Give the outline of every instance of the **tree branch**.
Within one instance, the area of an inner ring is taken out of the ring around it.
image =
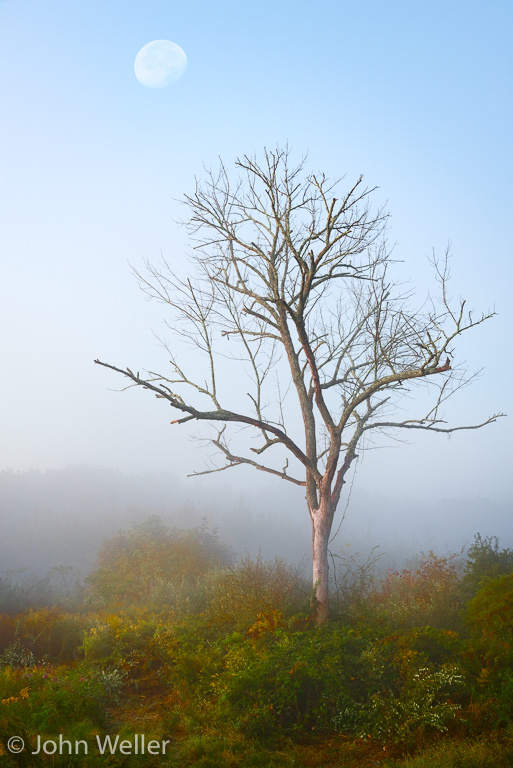
[[[321,477],[317,469],[300,449],[283,431],[271,424],[237,413],[220,409],[213,411],[201,411],[178,400],[176,396],[171,394],[162,387],[156,385],[152,382],[140,378],[139,374],[135,375],[130,369],[124,370],[96,359],[94,363],[119,373],[130,379],[137,385],[152,391],[158,396],[169,401],[172,407],[189,415],[183,419],[176,420],[171,423],[184,423],[192,419],[210,421],[234,422],[253,426],[263,431],[276,435],[280,441],[305,467],[311,473],[316,477]]]

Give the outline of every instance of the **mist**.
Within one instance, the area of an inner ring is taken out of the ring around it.
[[[42,575],[55,566],[71,566],[82,578],[93,569],[102,543],[119,531],[157,515],[168,526],[182,529],[199,526],[206,520],[211,529],[217,529],[221,540],[230,546],[235,558],[247,553],[253,556],[260,552],[267,560],[276,556],[310,569],[310,524],[302,489],[291,489],[277,482],[254,483],[234,493],[233,487],[214,478],[185,480],[168,473],[124,473],[99,467],[71,466],[57,470],[0,473],[0,574],[25,568],[27,573]],[[367,557],[374,546],[379,548],[381,568],[400,568],[420,552],[432,550],[441,554],[452,553],[471,543],[475,533],[499,537],[502,546],[512,546],[511,506],[480,497],[413,500],[363,489],[356,478],[350,494],[341,504],[335,520],[330,550],[335,556],[342,552]]]

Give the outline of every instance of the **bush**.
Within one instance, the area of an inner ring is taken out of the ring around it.
[[[476,679],[475,692],[476,699],[487,704],[483,713],[495,726],[511,723],[513,713],[513,573],[493,579],[481,580],[482,586],[467,606],[464,614],[471,636],[467,646],[470,667]]]
[[[461,592],[465,602],[471,599],[478,591],[485,578],[493,579],[503,575],[513,573],[513,549],[500,549],[498,537],[492,536],[483,538],[478,532],[474,538],[474,542],[468,550],[464,575],[461,585]]]
[[[341,696],[338,713],[334,718],[334,724],[340,730],[351,733],[362,738],[370,737],[382,743],[410,748],[420,743],[433,733],[446,731],[460,707],[451,697],[463,687],[464,679],[460,669],[454,664],[434,665],[428,661],[425,654],[414,649],[416,637],[407,636],[387,637],[369,644],[362,654],[357,667],[361,686],[360,697]]]
[[[29,650],[22,646],[19,640],[15,640],[12,644],[8,646],[0,657],[0,666],[8,666],[18,668],[22,668],[34,666],[35,662],[34,654]]]
[[[480,631],[482,636],[492,643],[497,642],[502,645],[502,651],[513,651],[513,573],[493,579],[486,580],[473,598],[468,604],[465,613],[467,623],[473,631]]]
[[[244,629],[250,624],[254,622],[259,614],[268,614],[274,611],[279,611],[289,615],[308,608],[310,589],[302,577],[300,568],[287,563],[283,559],[275,558],[271,561],[264,561],[260,553],[255,559],[247,555],[241,558],[237,566],[227,570],[210,572],[204,577],[205,602],[204,615],[209,617],[212,622],[236,629]]]
[[[262,738],[284,734],[341,732],[359,738],[371,738],[381,743],[410,747],[434,733],[447,731],[461,706],[457,699],[464,682],[460,669],[452,662],[435,663],[430,657],[451,657],[451,647],[459,641],[453,635],[431,628],[398,635],[381,637],[367,629],[357,629],[335,625],[305,629],[305,622],[296,617],[288,621],[274,614],[260,619],[246,634],[236,633],[215,643],[222,656],[217,658],[217,666],[210,669],[211,716],[235,724],[249,734]]]
[[[16,616],[16,634],[20,639],[34,654],[39,659],[46,657],[59,663],[75,661],[79,656],[83,633],[90,623],[92,617],[82,614],[62,613],[57,607],[31,610],[24,614]]]
[[[430,551],[422,554],[411,569],[404,569],[400,572],[391,569],[370,600],[375,606],[370,615],[391,627],[413,627],[425,625],[442,628],[457,629],[460,624],[459,615],[461,604],[458,588],[459,582],[459,555],[439,556]]]
[[[159,639],[165,625],[158,619],[141,619],[135,620],[129,617],[110,614],[98,619],[84,635],[82,649],[86,662],[103,669],[118,668],[128,675],[130,680],[135,681],[159,674],[166,660]]]
[[[62,732],[64,725],[67,729],[75,723],[87,722],[99,726],[104,724],[106,705],[118,701],[123,687],[125,675],[119,670],[96,670],[85,667],[69,668],[47,666],[43,667],[32,667],[19,670],[8,667],[0,671],[0,703],[1,707],[0,738],[17,733],[14,729],[9,734],[9,729],[19,722],[23,722],[25,727],[33,732],[47,734]]]
[[[275,615],[268,618],[268,631],[262,629],[264,616],[245,635],[237,633],[217,643],[224,651],[222,668],[212,677],[211,692],[215,699],[218,716],[237,723],[246,732],[264,738],[280,732],[292,733],[333,730],[331,719],[335,714],[338,699],[357,685],[351,675],[355,664],[365,645],[365,639],[361,633],[347,627],[328,626],[309,630],[294,629],[294,625],[305,625],[305,618],[294,617],[287,622]]]
[[[152,517],[144,523],[119,534],[105,543],[99,553],[97,568],[88,578],[93,598],[108,608],[122,608],[143,604],[150,605],[150,600],[163,585],[188,583],[193,585],[197,578],[214,568],[228,566],[232,559],[228,549],[223,545],[215,531],[211,532],[206,525],[194,529],[181,531],[169,528],[157,517]]]

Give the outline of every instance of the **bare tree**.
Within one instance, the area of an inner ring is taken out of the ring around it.
[[[348,473],[366,434],[412,430],[448,433],[461,429],[476,429],[494,421],[503,414],[495,414],[480,424],[448,427],[441,410],[446,401],[473,378],[463,366],[452,365],[456,338],[493,316],[493,312],[474,318],[462,300],[453,307],[447,292],[448,260],[432,260],[439,291],[436,301],[428,296],[420,308],[411,308],[412,294],[388,276],[394,266],[385,238],[387,215],[382,209],[372,213],[369,190],[360,178],[344,193],[324,175],[304,175],[304,161],[292,167],[288,150],[265,151],[262,163],[246,156],[237,162],[238,178],[232,182],[223,163],[186,201],[191,214],[189,223],[194,241],[194,277],[180,280],[166,262],[136,274],[144,291],[173,309],[172,328],[193,344],[205,362],[206,379],[200,381],[190,375],[169,346],[170,372],[166,375],[149,371],[146,376],[96,360],[98,364],[115,371],[168,402],[181,416],[170,423],[206,421],[219,426],[210,438],[224,462],[204,470],[209,473],[247,464],[304,488],[312,527],[313,578],[317,621],[322,624],[328,617],[329,583],[328,545],[334,517]],[[238,396],[222,381],[226,357],[238,361],[238,383],[248,374],[252,386],[240,408],[231,409]],[[403,411],[415,385],[427,385],[431,403],[420,415],[409,416]],[[241,434],[233,434],[233,425],[250,427],[259,444],[239,449]]]

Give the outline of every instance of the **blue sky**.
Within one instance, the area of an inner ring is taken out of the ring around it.
[[[172,470],[181,476],[195,467],[198,447],[169,428],[169,413],[145,393],[112,393],[117,382],[91,363],[95,357],[138,368],[164,367],[165,359],[152,334],[162,319],[161,308],[146,303],[129,270],[147,258],[157,261],[161,252],[176,263],[185,259],[185,232],[174,223],[184,214],[177,200],[219,155],[229,164],[236,156],[287,142],[298,155],[308,152],[310,167],[352,180],[362,173],[392,214],[390,236],[405,272],[422,289],[427,276],[425,256],[452,243],[454,294],[485,310],[495,305],[499,316],[463,341],[462,353],[472,368],[486,367],[484,376],[453,405],[454,421],[478,421],[496,411],[511,412],[512,251],[510,232],[512,193],[512,6],[510,2],[344,2],[239,4],[234,2],[181,4],[168,2],[0,0],[0,77],[2,100],[0,175],[1,353],[0,401],[2,405],[0,469],[52,468],[73,464],[112,466],[129,471]],[[400,476],[410,494],[481,496],[502,501],[510,499],[510,419],[485,430],[438,441],[432,435],[415,441],[415,449],[395,447],[366,459],[362,482],[392,494]],[[171,39],[186,51],[189,66],[179,82],[164,89],[145,89],[134,77],[133,63],[139,48],[154,39]]]

